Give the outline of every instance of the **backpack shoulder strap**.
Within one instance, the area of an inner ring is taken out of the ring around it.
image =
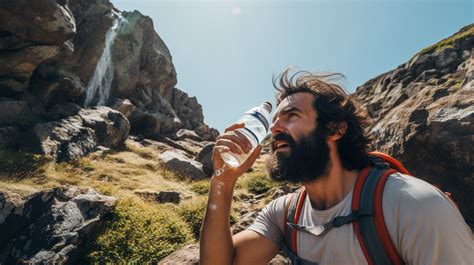
[[[297,254],[297,231],[291,228],[287,223],[289,222],[293,223],[297,223],[299,219],[306,194],[306,190],[302,187],[294,193],[290,195],[283,220],[284,233],[285,237],[285,241],[289,250],[290,250],[295,254]]]
[[[385,184],[389,176],[398,171],[390,167],[400,167],[401,171],[408,172],[398,160],[391,161],[377,155],[378,161],[371,167],[367,167],[361,171],[354,187],[352,203],[352,212],[359,212],[363,211],[372,213],[372,215],[361,218],[353,222],[353,227],[360,245],[368,264],[404,264],[390,238],[385,222],[382,205],[382,195]]]

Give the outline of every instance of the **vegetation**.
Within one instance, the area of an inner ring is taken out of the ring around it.
[[[89,262],[95,264],[103,264],[110,263],[114,264],[135,263],[155,263],[162,258],[168,255],[178,248],[190,241],[190,232],[187,224],[172,211],[158,205],[149,205],[136,199],[127,198],[120,201],[113,212],[113,216],[109,222],[105,225],[106,229],[92,245],[88,255]]]
[[[26,196],[42,189],[66,185],[90,186],[103,194],[118,197],[118,202],[112,215],[96,239],[90,243],[86,254],[88,263],[100,264],[145,263],[153,263],[186,244],[199,241],[201,226],[207,203],[207,195],[209,191],[209,180],[189,181],[165,169],[157,159],[158,151],[131,141],[126,141],[124,150],[93,153],[76,161],[65,163],[55,163],[48,157],[10,150],[0,150],[0,188],[5,188]],[[272,181],[262,172],[263,162],[258,160],[254,171],[239,178],[236,187],[235,195],[263,194],[278,185]],[[166,190],[178,191],[181,195],[182,200],[179,205],[158,203],[138,196],[135,191],[149,191],[154,192]],[[233,211],[230,217],[231,224],[238,222],[238,213],[241,207],[241,201],[237,200],[233,204]],[[270,196],[263,200],[268,203]]]
[[[421,50],[418,54],[425,54],[439,52],[447,48],[452,48],[457,40],[465,38],[469,36],[474,36],[474,25],[471,25],[466,27],[459,32],[435,44]]]

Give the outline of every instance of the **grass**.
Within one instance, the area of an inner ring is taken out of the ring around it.
[[[165,206],[157,205],[150,205],[134,198],[124,198],[117,204],[112,217],[105,226],[106,228],[93,244],[91,244],[87,256],[88,262],[92,264],[103,264],[110,263],[114,264],[133,263],[155,263],[159,260],[168,255],[191,240],[189,228],[187,224],[176,214]]]
[[[437,43],[421,50],[418,54],[425,54],[439,52],[447,48],[451,48],[454,47],[454,43],[458,40],[470,36],[474,36],[474,24],[468,26],[461,31]]]
[[[112,217],[105,225],[105,229],[101,232],[96,240],[90,243],[87,259],[89,263],[152,263],[169,254],[185,244],[198,241],[203,218],[207,203],[207,196],[209,189],[209,179],[196,181],[186,180],[179,175],[165,169],[157,159],[158,151],[127,139],[124,150],[93,153],[76,161],[65,163],[55,163],[46,157],[10,150],[0,150],[0,187],[26,196],[43,189],[66,185],[90,186],[102,194],[118,197],[118,203]],[[263,171],[263,158],[256,161],[254,171],[243,175],[237,182],[235,194],[264,194],[279,184],[270,180]],[[180,192],[182,200],[179,204],[158,204],[140,197],[134,192],[139,191],[158,192],[168,190]],[[243,203],[237,199],[233,204],[230,218],[231,224],[235,224],[239,219],[238,215]],[[268,198],[254,207],[263,207]]]

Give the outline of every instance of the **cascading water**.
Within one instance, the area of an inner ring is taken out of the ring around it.
[[[86,94],[86,98],[84,104],[85,106],[100,105],[104,105],[108,99],[110,93],[110,89],[112,82],[114,74],[111,55],[111,48],[118,33],[121,27],[127,22],[125,18],[116,12],[118,18],[114,20],[112,25],[110,29],[106,32],[105,39],[105,45],[101,55],[97,63],[93,76],[89,82],[87,87]]]

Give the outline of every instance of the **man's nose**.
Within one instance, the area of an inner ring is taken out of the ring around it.
[[[280,119],[277,118],[271,125],[270,127],[270,131],[272,135],[274,135],[276,134],[284,131],[283,124],[282,124]]]

